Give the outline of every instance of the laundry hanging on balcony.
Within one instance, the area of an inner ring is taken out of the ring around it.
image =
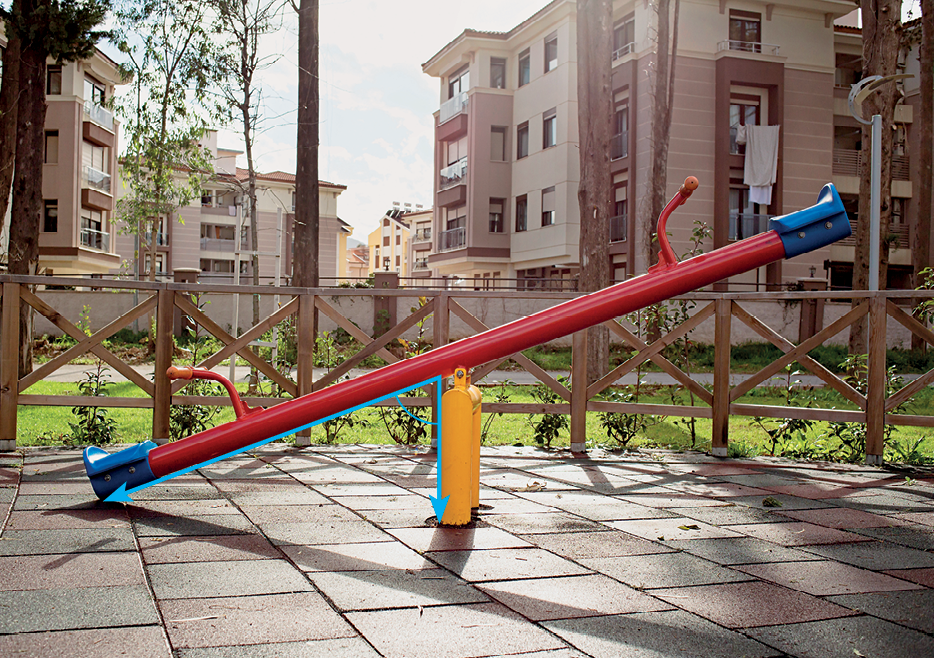
[[[780,126],[764,126],[750,125],[745,127],[746,149],[745,154],[744,183],[750,187],[749,202],[767,205],[771,203],[772,186],[777,181],[777,166]]]

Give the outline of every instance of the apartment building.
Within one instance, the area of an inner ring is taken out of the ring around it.
[[[690,250],[695,220],[708,224],[713,236],[702,246],[707,251],[765,230],[769,218],[812,205],[823,183],[834,181],[851,207],[859,162],[851,163],[858,145],[847,141],[851,120],[845,109],[845,70],[859,46],[859,34],[834,29],[834,22],[854,10],[847,0],[798,0],[786,3],[745,0],[682,0],[668,166],[668,197],[688,175],[698,176],[702,186],[668,224],[673,248],[679,255]],[[579,254],[576,2],[556,0],[508,32],[463,31],[423,65],[424,72],[440,81],[440,108],[435,114],[434,237],[429,262],[434,275],[479,279],[491,276],[540,280],[576,276]],[[647,72],[653,68],[656,19],[652,5],[630,0],[614,2],[614,50],[611,57],[615,132],[610,148],[615,202],[610,234],[611,270],[618,281],[647,271],[643,208],[651,150],[652,84]],[[843,284],[852,263],[852,245],[835,246],[738,276],[728,282],[730,290],[750,290],[816,278]],[[748,133],[777,140],[774,185],[747,185],[744,136]],[[910,181],[901,180],[895,196],[910,199]],[[910,108],[900,110],[899,121],[911,123]]]
[[[115,224],[113,220],[119,127],[107,105],[118,85],[124,84],[114,62],[98,49],[90,59],[61,65],[50,59],[47,65],[46,82],[47,111],[45,124],[42,187],[43,204],[39,240],[39,271],[52,275],[104,274],[119,266],[119,257],[114,249]],[[9,214],[0,241],[0,247],[5,254],[8,246]],[[5,36],[0,36],[4,47],[6,42]]]
[[[379,271],[398,273],[401,277],[428,276],[427,261],[431,246],[431,233],[432,209],[425,210],[420,204],[394,202],[392,208],[380,219],[379,226],[368,235],[369,258],[368,273],[372,274]]]
[[[156,271],[158,277],[170,277],[175,270],[184,269],[200,272],[199,280],[229,283],[235,279],[235,263],[239,252],[241,278],[252,277],[251,263],[250,212],[245,204],[248,171],[236,166],[236,158],[241,152],[217,146],[217,132],[211,131],[202,143],[213,154],[215,175],[204,186],[202,196],[181,209],[169,222],[162,218],[156,239]],[[273,284],[278,271],[284,284],[288,279],[294,254],[292,238],[295,202],[295,175],[278,171],[257,175],[257,244],[255,249],[259,254],[259,271],[261,284]],[[345,266],[346,240],[353,228],[337,217],[337,199],[347,186],[319,180],[320,233],[319,238],[319,274],[324,283],[341,277],[341,268]],[[150,256],[149,235],[137,236],[121,233],[116,240],[121,270],[111,270],[115,274],[136,268],[141,276],[149,270]],[[120,184],[121,197],[127,188]]]

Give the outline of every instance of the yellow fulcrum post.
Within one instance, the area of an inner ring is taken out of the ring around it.
[[[466,368],[455,368],[452,388],[442,395],[441,446],[441,496],[450,496],[441,521],[442,525],[463,526],[471,521],[471,507],[479,507],[479,463],[481,396],[480,389],[471,385]]]

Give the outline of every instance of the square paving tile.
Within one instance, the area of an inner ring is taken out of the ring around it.
[[[491,525],[515,534],[557,533],[568,532],[573,533],[606,529],[601,524],[562,512],[554,512],[550,513],[530,514],[482,514],[481,518]]]
[[[334,502],[349,509],[362,511],[369,510],[419,508],[423,508],[430,514],[432,510],[430,502],[421,496],[410,494],[408,495],[373,496],[333,496]]]
[[[437,528],[412,528],[392,529],[388,531],[392,536],[419,552],[434,551],[452,551],[501,548],[524,547],[531,546],[528,542],[518,538],[498,528],[489,527],[467,528],[435,527]]]
[[[7,525],[8,530],[62,529],[109,528],[117,527],[130,528],[129,518],[125,510],[115,509],[83,509],[79,510],[32,511],[17,511],[11,513]]]
[[[666,544],[653,542],[618,531],[608,529],[601,532],[562,533],[527,535],[522,537],[538,546],[556,554],[573,559],[589,557],[608,557],[672,552]]]
[[[800,592],[795,592],[766,582],[743,582],[670,589],[654,591],[653,595],[681,608],[729,628],[744,628],[777,624],[786,624],[847,616],[855,613],[847,609]]]
[[[870,541],[866,542],[819,546],[809,546],[804,550],[817,555],[867,569],[882,571],[893,569],[910,569],[934,567],[934,554],[915,549],[883,542]]]
[[[619,521],[607,522],[609,526],[635,536],[650,540],[666,541],[670,540],[703,539],[722,537],[738,537],[739,533],[726,529],[718,528],[700,521],[683,517],[676,517],[667,519]]]
[[[147,568],[156,598],[167,599],[240,596],[309,591],[313,590],[305,577],[289,563],[283,560],[252,560],[248,561],[208,562],[151,565]]]
[[[246,517],[229,514],[203,516],[164,516],[139,518],[134,520],[136,534],[140,537],[171,536],[195,536],[232,535],[256,533],[257,529]]]
[[[724,566],[773,562],[817,560],[819,556],[800,550],[781,546],[751,537],[708,539],[664,542],[666,546],[699,556]]]
[[[726,506],[678,508],[668,508],[671,512],[680,517],[685,517],[701,521],[714,526],[759,523],[775,523],[785,521],[785,518],[764,510],[740,505],[730,505]]]
[[[651,555],[598,558],[583,558],[579,561],[589,568],[640,589],[694,586],[751,580],[751,578],[734,570],[717,565],[698,557],[685,553],[665,553]]]
[[[645,495],[647,494],[631,495],[626,495],[625,501],[656,508],[707,507],[727,505],[724,501],[686,493],[669,492],[663,494]]]
[[[429,558],[465,579],[472,582],[574,575],[586,574],[591,572],[574,563],[537,548],[526,548],[522,549],[501,549],[435,552],[427,554]]]
[[[160,602],[171,644],[174,649],[193,647],[213,647],[264,644],[357,636],[356,632],[315,592],[224,598],[187,599]]]
[[[238,515],[242,512],[227,501],[222,499],[212,499],[199,501],[144,501],[139,504],[130,504],[126,506],[126,511],[131,519],[138,519],[152,517],[171,516],[192,517],[227,515]]]
[[[308,572],[322,572],[365,571],[399,569],[422,569],[434,566],[419,554],[398,542],[379,542],[375,543],[340,544],[311,546],[283,546],[282,551],[302,570]]]
[[[828,600],[864,613],[928,633],[934,632],[934,590],[926,589],[919,589],[911,591],[877,593],[852,594],[830,597]]]
[[[907,526],[904,527],[866,528],[854,530],[859,534],[892,543],[928,551],[934,550],[934,529],[923,526]]]
[[[762,580],[766,580],[799,591],[818,596],[871,592],[882,592],[921,589],[915,584],[883,574],[858,568],[837,562],[836,561],[787,562],[736,566],[736,569]]]
[[[521,494],[530,500],[575,514],[595,521],[661,518],[671,518],[675,515],[665,510],[645,506],[624,500],[607,496],[570,492],[541,492],[535,493]]]
[[[239,504],[244,514],[254,523],[260,526],[279,523],[326,523],[347,521],[356,522],[361,521],[361,516],[343,506],[328,502],[327,504],[296,505],[253,505],[251,500],[251,504]]]
[[[730,530],[785,546],[801,546],[821,544],[835,544],[866,541],[868,538],[853,533],[802,522],[742,525],[730,526]]]
[[[485,514],[539,514],[557,511],[553,508],[515,495],[508,495],[501,497],[492,497],[484,496],[485,490],[480,495],[481,511]],[[502,495],[502,492],[496,492]]]
[[[688,494],[717,498],[728,498],[740,496],[767,496],[773,493],[767,490],[734,483],[713,481],[707,482],[693,480],[669,485],[671,489]]]
[[[136,502],[154,500],[214,500],[222,498],[222,494],[214,487],[207,483],[201,484],[188,483],[180,485],[172,484],[156,485],[136,492],[131,496]]]
[[[171,658],[171,653],[160,625],[119,628],[95,628],[91,630],[53,631],[25,634],[0,636],[0,655],[11,656],[39,656],[46,658],[113,658],[115,647],[132,647],[134,658]]]
[[[552,621],[542,624],[566,641],[593,656],[625,656],[629,658],[665,658],[677,656],[695,656],[707,658],[762,658],[779,655],[776,651],[742,635],[680,610]]]
[[[751,473],[735,475],[726,475],[717,477],[718,480],[751,487],[771,489],[775,487],[785,486],[789,486],[797,484],[798,480],[773,473],[763,472],[759,473]]]
[[[767,496],[739,496],[731,498],[729,502],[739,505],[744,505],[776,512],[788,510],[811,509],[830,507],[830,504],[821,501],[775,493],[772,493]],[[764,503],[768,498],[781,504],[777,507],[769,507]]]
[[[745,631],[748,635],[781,651],[800,658],[853,658],[857,656],[876,658],[898,658],[928,656],[934,655],[934,639],[912,630],[872,617],[862,616],[752,629]]]
[[[566,648],[565,644],[547,631],[496,603],[452,606],[428,607],[421,609],[390,610],[348,613],[347,618],[380,653],[388,658],[466,658],[472,656],[498,656]]]
[[[149,564],[189,562],[226,561],[280,558],[279,552],[263,537],[256,535],[228,535],[225,536],[155,537],[140,537],[140,544],[144,561]]]
[[[248,645],[233,647],[220,647],[180,649],[176,653],[177,658],[306,658],[310,656],[327,656],[327,658],[378,658],[378,654],[361,637],[345,638],[305,641],[307,642],[281,642],[265,645]]]
[[[788,486],[776,486],[764,487],[770,490],[782,494],[804,498],[819,500],[844,498],[845,497],[855,495],[866,495],[868,490],[844,485],[834,485],[830,484],[807,482],[809,483],[801,483]]]
[[[384,529],[395,528],[407,528],[428,527],[429,520],[435,521],[434,511],[421,509],[395,509],[391,510],[370,510],[359,512],[362,518]]]
[[[478,587],[493,598],[527,618],[536,621],[665,610],[672,609],[669,605],[609,578],[598,574],[572,577],[542,578],[531,580],[515,580],[486,583]]]
[[[927,526],[934,527],[934,511],[928,512],[911,512],[898,514],[894,514],[889,517],[899,521],[903,521]]]
[[[851,495],[832,501],[836,506],[849,507],[876,514],[896,514],[916,512],[927,512],[931,511],[930,501],[924,500],[907,498],[898,492],[889,492],[882,489],[875,489],[865,495]]]
[[[3,533],[3,541],[0,541],[0,556],[23,555],[56,555],[68,553],[136,551],[136,546],[130,528],[109,528],[107,529],[67,529],[45,530],[8,530]]]
[[[303,523],[273,523],[263,526],[263,531],[273,544],[280,546],[285,545],[308,545],[346,543],[365,543],[393,540],[390,535],[369,523],[361,519],[353,521],[337,521],[322,523],[307,522]]]
[[[130,552],[114,553],[78,553],[55,555],[0,557],[0,590],[68,589],[74,588],[145,585],[142,569],[137,555]]]
[[[0,592],[0,607],[4,612],[0,617],[0,634],[122,626],[159,624],[160,620],[146,586],[133,586]]]
[[[312,487],[320,493],[328,497],[345,496],[404,496],[408,494],[408,490],[383,480],[375,482],[356,483],[354,482],[327,484],[316,484]]]
[[[890,575],[917,583],[930,588],[934,588],[934,568],[923,568],[919,569],[892,569],[885,572]]]
[[[873,528],[901,525],[899,522],[888,517],[850,508],[837,508],[831,507],[823,509],[778,511],[778,514],[801,521],[836,529]]]
[[[122,504],[101,502],[89,488],[87,494],[59,495],[21,495],[17,497],[13,507],[14,510],[37,510],[42,511],[70,509],[93,509],[102,508],[117,509],[122,508]]]
[[[464,581],[442,569],[412,570],[406,568],[392,570],[340,572],[314,572],[309,575],[317,588],[323,593],[343,612],[354,610],[367,610],[487,602],[487,597]]]

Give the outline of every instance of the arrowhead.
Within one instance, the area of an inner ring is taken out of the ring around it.
[[[126,485],[124,482],[120,487],[109,496],[105,498],[105,502],[134,502],[133,500],[126,491]]]
[[[444,512],[448,503],[449,495],[442,498],[437,498],[433,496],[429,496],[436,515],[437,520],[440,522],[444,514]]]

